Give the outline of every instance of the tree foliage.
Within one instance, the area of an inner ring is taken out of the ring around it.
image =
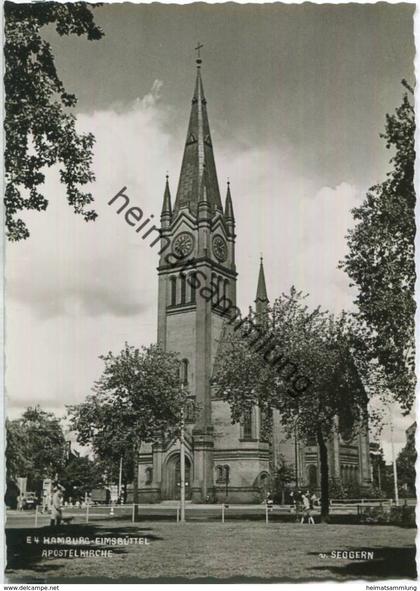
[[[354,433],[364,428],[367,415],[367,396],[351,355],[351,336],[347,319],[344,315],[337,319],[320,309],[309,310],[301,293],[292,288],[289,295],[283,295],[275,301],[272,308],[267,311],[264,330],[274,335],[259,348],[250,347],[248,326],[244,324],[242,329],[226,337],[216,377],[220,395],[231,404],[232,421],[238,422],[257,403],[265,417],[271,417],[273,408],[278,410],[285,429],[290,433],[297,427],[299,437],[303,439],[316,438],[320,449],[322,510],[323,518],[328,514],[328,457],[327,442],[333,432]],[[307,377],[310,383],[298,398],[291,390],[286,367],[293,371],[293,364],[298,367],[298,373]],[[282,374],[275,358],[280,360],[285,370]],[[266,429],[271,424],[266,419]]]
[[[60,420],[51,413],[44,411],[39,406],[32,408],[28,408],[21,418],[6,423],[6,461],[7,479],[16,481],[18,477],[28,477],[32,482],[46,478],[54,478],[56,473],[60,473],[65,463],[66,455],[66,444]]]
[[[77,440],[82,444],[90,444],[98,458],[113,465],[113,474],[117,471],[121,456],[126,459],[126,466],[137,467],[137,460],[141,443],[157,441],[169,432],[174,432],[178,427],[184,402],[184,396],[180,388],[179,363],[176,353],[166,352],[154,345],[140,349],[127,345],[116,356],[112,352],[100,357],[104,361],[105,367],[101,377],[95,384],[93,392],[83,403],[69,407],[68,411],[72,428],[77,432]],[[137,474],[134,469],[135,496],[136,496]]]
[[[8,238],[15,241],[27,238],[30,234],[27,225],[18,215],[25,210],[46,210],[48,203],[40,188],[45,179],[45,168],[60,163],[60,178],[66,189],[68,202],[77,214],[81,214],[85,220],[94,220],[97,213],[86,208],[93,200],[91,193],[81,191],[80,186],[95,180],[91,167],[94,138],[92,134],[78,134],[76,130],[76,118],[68,109],[76,105],[76,96],[66,91],[57,72],[50,44],[42,38],[41,28],[48,25],[54,26],[60,36],[74,34],[79,36],[84,35],[90,40],[100,39],[103,33],[93,20],[93,16],[86,2],[60,3],[53,2],[20,4],[6,1],[4,5],[5,23],[5,41],[4,45],[5,67],[5,118],[4,122],[6,146],[5,151],[5,203],[6,223]]]
[[[60,484],[64,487],[66,498],[72,497],[75,500],[84,498],[85,493],[89,493],[93,489],[103,484],[103,470],[101,465],[86,456],[81,457],[72,455],[59,475]]]
[[[415,148],[414,144],[415,124],[414,108],[408,96],[414,93],[407,83],[402,81],[407,90],[400,105],[392,115],[386,114],[385,133],[380,136],[385,139],[387,148],[395,151],[390,161],[392,168],[385,181],[371,188],[361,206],[352,210],[356,225],[347,235],[348,253],[340,265],[347,273],[358,291],[355,303],[357,307],[357,319],[364,334],[363,356],[378,363],[383,370],[387,387],[406,412],[410,409],[414,398],[415,376],[414,358],[415,272],[414,246],[415,232],[415,201],[414,178]]]

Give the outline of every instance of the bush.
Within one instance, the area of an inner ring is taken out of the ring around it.
[[[416,523],[415,506],[404,505],[397,507],[391,507],[391,522],[396,525],[400,525],[402,527],[416,527]]]
[[[415,507],[404,505],[399,507],[386,507],[380,506],[374,507],[370,506],[362,507],[362,512],[359,516],[360,523],[371,524],[384,524],[397,525],[403,527],[416,527]]]

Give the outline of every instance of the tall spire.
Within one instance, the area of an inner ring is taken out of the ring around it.
[[[178,188],[174,208],[174,212],[183,207],[188,207],[195,215],[200,197],[204,164],[206,165],[207,175],[207,197],[213,212],[217,209],[222,210],[220,195],[211,139],[206,103],[201,75],[201,60],[199,56],[196,61],[197,67],[196,79],[188,128]],[[202,48],[199,43],[198,51]]]
[[[269,300],[267,294],[263,262],[263,259],[261,255],[260,260],[260,265],[258,281],[256,297],[255,301],[256,305],[256,311],[257,317],[261,317],[262,314],[266,311]]]

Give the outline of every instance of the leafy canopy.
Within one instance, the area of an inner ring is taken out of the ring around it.
[[[415,302],[414,298],[415,274],[414,244],[415,234],[415,201],[414,178],[415,147],[414,143],[415,125],[414,107],[409,97],[414,92],[407,83],[402,81],[407,90],[400,105],[392,115],[387,114],[384,137],[387,149],[393,149],[394,153],[390,161],[392,168],[385,181],[371,188],[361,206],[352,210],[356,225],[347,235],[348,253],[340,265],[346,272],[358,290],[355,302],[358,311],[356,317],[363,335],[363,354],[367,360],[376,361],[383,371],[387,388],[406,411],[410,410],[414,397],[415,380],[414,335]]]
[[[119,354],[115,355],[111,352],[100,357],[104,362],[105,367],[100,379],[96,382],[92,392],[83,403],[68,407],[71,427],[77,432],[77,440],[84,445],[91,444],[99,459],[112,459],[115,467],[121,456],[133,459],[133,449],[138,449],[140,443],[154,441],[166,433],[175,430],[179,423],[184,400],[184,396],[180,388],[179,363],[176,353],[166,352],[155,345],[138,349],[126,344]]]
[[[18,477],[30,477],[32,481],[48,478],[54,478],[55,474],[60,472],[65,464],[66,456],[66,444],[60,420],[52,414],[37,407],[27,409],[20,419],[6,422],[6,437],[7,441],[6,452],[6,459],[7,479],[16,481]]]
[[[76,130],[76,118],[68,109],[75,106],[77,101],[75,95],[67,93],[57,72],[50,44],[42,38],[41,28],[52,24],[60,36],[74,34],[80,36],[85,34],[90,41],[100,39],[104,34],[94,23],[92,14],[85,2],[61,3],[52,2],[19,4],[6,1],[4,5],[5,23],[5,41],[4,45],[5,67],[4,85],[5,89],[5,215],[8,238],[13,241],[29,238],[29,231],[25,222],[18,215],[25,210],[44,211],[49,203],[39,188],[45,181],[45,168],[60,163],[60,180],[66,186],[68,204],[87,221],[96,219],[96,213],[86,208],[93,200],[91,193],[81,191],[80,186],[95,180],[91,168],[94,138],[92,134],[78,134]]]
[[[233,421],[237,421],[256,403],[268,415],[273,407],[279,410],[285,427],[292,431],[299,412],[299,429],[303,437],[314,437],[320,430],[325,438],[335,429],[336,417],[340,417],[342,427],[350,431],[365,417],[367,397],[351,354],[352,340],[349,321],[344,314],[337,319],[319,308],[310,311],[305,303],[306,296],[292,287],[289,295],[283,295],[275,301],[272,308],[268,310],[264,321],[273,338],[260,348],[250,347],[246,324],[242,329],[227,336],[218,365],[216,381],[221,394],[231,405]],[[309,386],[298,396],[290,390],[290,378],[294,372],[308,379]],[[298,369],[293,370],[292,362]]]

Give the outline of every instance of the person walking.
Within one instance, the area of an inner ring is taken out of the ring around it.
[[[295,501],[296,519],[296,523],[298,523],[302,514],[303,508],[302,492],[299,490],[295,493]]]
[[[313,524],[315,523],[312,515],[312,508],[313,510],[312,502],[311,500],[309,491],[306,492],[306,493],[302,495],[303,509],[302,519],[301,520],[301,524],[303,524],[306,516],[308,519],[308,524]]]
[[[61,524],[62,518],[63,494],[64,488],[58,483],[53,490],[52,502],[51,507],[51,515],[50,526],[58,526]]]

